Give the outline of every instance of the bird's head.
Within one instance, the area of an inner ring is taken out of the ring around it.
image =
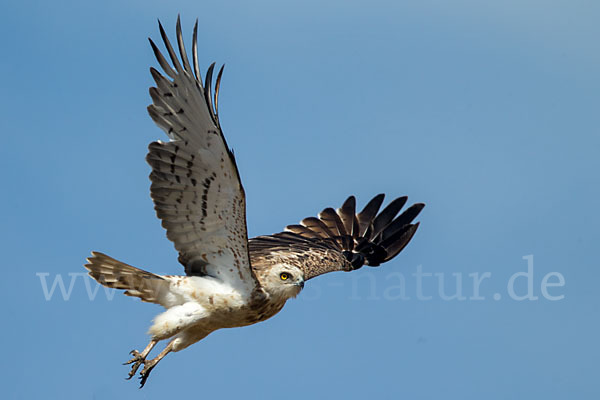
[[[297,296],[304,286],[304,272],[299,268],[295,266],[287,264],[276,264],[268,268],[257,271],[257,277],[261,285],[271,296],[285,300]]]

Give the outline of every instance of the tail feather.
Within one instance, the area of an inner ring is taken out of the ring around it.
[[[356,202],[354,196],[350,196],[339,209],[326,208],[316,217],[304,218],[299,225],[288,225],[286,230],[311,239],[320,239],[332,242],[345,256],[352,264],[355,269],[359,268],[363,265],[376,266],[393,258],[410,242],[420,223],[412,223],[424,207],[423,203],[414,204],[398,215],[401,210],[407,202],[407,196],[397,198],[390,202],[380,213],[379,211],[384,199],[384,194],[379,194],[369,201],[360,213],[356,214]]]
[[[160,304],[160,300],[168,290],[169,286],[169,281],[160,276],[134,267],[119,261],[99,252],[92,252],[92,256],[87,259],[88,263],[83,266],[89,271],[89,275],[99,283],[107,287],[127,290],[123,293],[129,296],[139,297],[142,301],[156,303]]]

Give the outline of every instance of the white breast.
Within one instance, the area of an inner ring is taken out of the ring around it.
[[[207,311],[228,310],[235,310],[247,305],[250,295],[232,286],[228,283],[212,277],[207,276],[203,277],[195,276],[190,277],[186,276],[169,276],[165,277],[171,281],[169,292],[164,295],[161,302],[166,308],[168,308],[190,302],[198,303],[204,307]]]

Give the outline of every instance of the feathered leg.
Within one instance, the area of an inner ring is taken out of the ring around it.
[[[158,340],[151,340],[144,350],[140,354],[137,350],[133,350],[129,353],[134,357],[132,359],[124,363],[123,365],[133,364],[131,370],[128,375],[127,379],[131,379],[136,373],[142,363],[146,364],[146,358],[155,345],[158,343]]]

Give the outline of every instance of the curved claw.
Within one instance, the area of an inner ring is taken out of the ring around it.
[[[139,368],[143,363],[144,365],[146,361],[145,359],[141,359],[141,360],[135,362],[132,366],[127,378],[125,379],[129,380],[134,376]]]
[[[156,366],[157,362],[151,362],[147,364],[146,363],[144,368],[140,373],[140,378],[139,376],[140,382],[140,389],[144,386],[148,378],[150,373],[155,366]]]
[[[128,365],[138,361],[143,360],[143,358],[140,353],[136,350],[132,350],[129,354],[133,356],[134,357],[130,360],[122,364],[124,365]]]
[[[130,353],[133,357],[132,359],[122,364],[125,365],[133,364],[130,371],[125,379],[129,380],[134,376],[141,365],[146,363],[146,361],[144,357],[136,350],[132,350]]]

